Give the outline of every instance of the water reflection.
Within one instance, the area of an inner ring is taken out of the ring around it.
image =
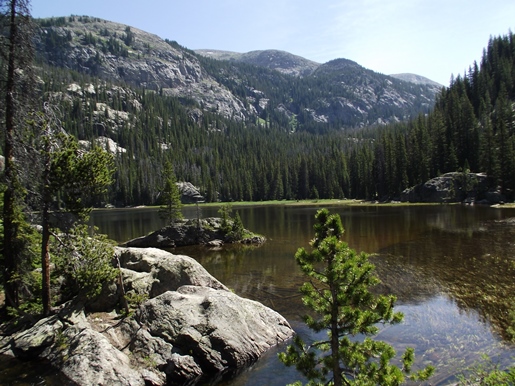
[[[480,353],[488,353],[505,365],[510,365],[515,350],[503,341],[507,324],[509,307],[506,300],[514,298],[515,225],[501,220],[515,216],[515,210],[476,207],[434,206],[392,207],[383,206],[331,207],[331,212],[339,213],[346,231],[344,238],[352,248],[374,254],[372,259],[383,283],[375,289],[379,292],[395,294],[398,298],[397,309],[405,313],[405,322],[401,325],[385,328],[379,337],[391,343],[401,352],[408,345],[416,348],[417,364],[420,368],[430,362],[437,366],[438,372],[430,384],[446,384],[459,369],[480,359]],[[227,246],[220,250],[209,250],[203,247],[184,247],[173,252],[193,256],[212,274],[238,294],[261,302],[283,314],[300,334],[309,339],[311,332],[303,325],[301,317],[306,311],[302,304],[298,289],[306,279],[297,267],[293,258],[298,247],[308,247],[313,234],[314,216],[318,207],[253,206],[237,208],[246,227],[267,237],[268,241],[260,247]],[[115,223],[109,224],[110,215],[103,218],[94,215],[94,222],[100,229],[121,242],[147,233],[159,227],[156,211],[142,210],[125,215],[117,214]],[[279,363],[273,351],[262,360],[227,385],[285,384],[299,378],[297,373]],[[203,208],[203,217],[217,216],[217,208]],[[195,217],[195,208],[186,208],[185,217]]]

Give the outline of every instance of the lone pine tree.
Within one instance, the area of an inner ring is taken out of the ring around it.
[[[173,169],[173,165],[169,162],[167,162],[164,171],[164,182],[161,194],[162,204],[159,210],[159,215],[170,224],[172,224],[177,220],[183,219],[182,211],[181,194],[177,185],[176,177]]]
[[[374,265],[370,263],[366,253],[357,253],[340,239],[344,231],[340,217],[336,215],[330,215],[327,209],[321,209],[316,214],[315,236],[311,243],[313,250],[309,252],[302,248],[297,251],[295,258],[301,269],[311,279],[301,287],[304,304],[316,313],[305,317],[306,325],[316,332],[327,331],[328,339],[314,342],[307,346],[298,335],[285,352],[278,355],[280,359],[287,366],[294,366],[309,380],[308,385],[399,385],[405,381],[405,375],[409,374],[414,360],[414,350],[409,347],[403,355],[401,368],[390,363],[396,354],[392,346],[385,342],[371,339],[379,331],[378,324],[394,324],[402,321],[403,315],[393,310],[396,298],[392,296],[376,296],[370,292],[370,288],[380,282],[374,274]],[[433,367],[427,367],[411,377],[415,379],[425,379],[433,373]]]

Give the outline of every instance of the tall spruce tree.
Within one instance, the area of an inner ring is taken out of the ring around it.
[[[164,182],[161,195],[162,204],[159,210],[160,216],[170,224],[173,224],[175,221],[183,218],[182,211],[181,194],[177,185],[177,182],[173,166],[170,162],[165,163],[164,176]]]
[[[402,321],[404,315],[393,311],[395,296],[377,296],[370,293],[370,288],[380,282],[374,274],[374,265],[369,262],[367,254],[357,253],[341,240],[344,231],[339,215],[330,215],[328,209],[321,209],[316,213],[315,236],[311,243],[313,250],[309,252],[302,248],[297,251],[295,258],[301,269],[311,279],[301,287],[304,302],[317,316],[307,315],[304,322],[315,332],[327,331],[328,338],[306,345],[298,335],[295,339],[294,344],[289,346],[286,352],[279,355],[280,360],[287,366],[295,366],[309,381],[308,385],[398,385],[403,383],[414,361],[414,351],[409,347],[403,355],[401,368],[389,362],[395,357],[395,351],[389,344],[370,338],[379,332],[378,324],[394,324]],[[429,377],[433,371],[433,367],[428,367],[412,376],[420,379]]]
[[[6,300],[6,307],[18,308],[20,304],[19,295],[19,289],[20,267],[22,263],[23,246],[20,242],[20,229],[24,220],[21,214],[21,208],[24,194],[19,174],[21,157],[20,143],[23,121],[28,114],[26,101],[32,89],[27,87],[33,55],[31,24],[29,1],[25,0],[0,0],[0,61],[1,93],[4,105],[1,109],[4,135],[4,145],[3,152],[5,159],[3,181],[5,185],[3,213],[4,240],[2,273]]]

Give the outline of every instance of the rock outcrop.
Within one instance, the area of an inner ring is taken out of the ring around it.
[[[498,191],[492,179],[481,173],[469,173],[451,172],[432,179],[424,183],[408,189],[402,192],[401,197],[402,202],[441,203],[459,202],[470,203],[495,204],[507,200]]]
[[[189,204],[201,202],[205,201],[205,199],[200,193],[199,189],[189,182],[178,182],[177,185],[179,189],[181,196],[181,202],[185,204]]]
[[[138,247],[145,248],[149,247],[162,248],[171,248],[183,246],[207,244],[206,245],[237,241],[246,244],[259,244],[264,242],[265,238],[261,236],[255,235],[249,238],[244,238],[239,240],[235,240],[222,229],[222,219],[213,217],[212,218],[192,219],[180,221],[144,236],[133,239],[123,244],[123,246],[130,247]],[[251,233],[245,230],[245,233]]]
[[[218,60],[230,60],[237,61],[271,69],[276,70],[284,74],[300,77],[312,74],[321,64],[281,50],[258,50],[245,53],[241,53],[226,51],[202,49],[194,51],[198,54]]]
[[[116,255],[122,268],[126,290],[132,294],[149,296],[148,300],[143,301],[131,316],[122,317],[114,313],[101,312],[88,315],[80,305],[68,305],[56,314],[41,320],[29,328],[12,332],[13,326],[3,325],[3,336],[0,340],[0,355],[9,355],[25,360],[45,360],[61,372],[66,380],[79,385],[191,385],[201,382],[209,382],[237,372],[258,359],[269,348],[291,337],[294,331],[281,315],[257,302],[239,297],[210,275],[194,259],[154,249],[117,248]]]
[[[121,24],[85,16],[64,18],[65,23],[42,27],[36,41],[37,52],[51,64],[75,70],[112,81],[122,81],[132,85],[150,90],[160,91],[164,94],[180,97],[187,97],[201,103],[208,109],[215,110],[222,115],[240,121],[246,119],[246,111],[243,102],[217,81],[204,70],[195,55],[177,45],[144,31]]]

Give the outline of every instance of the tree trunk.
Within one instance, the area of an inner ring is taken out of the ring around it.
[[[6,86],[5,103],[5,172],[6,190],[4,194],[4,211],[3,215],[4,227],[4,284],[6,301],[5,302],[6,307],[18,308],[19,304],[18,281],[17,277],[19,264],[18,253],[16,242],[17,234],[17,226],[15,222],[17,178],[14,159],[14,133],[15,129],[14,125],[15,105],[14,97],[15,87],[15,44],[17,36],[16,13],[17,0],[11,0],[10,5],[10,13],[9,32],[10,36],[8,46],[8,65]]]
[[[50,237],[49,222],[49,217],[48,200],[44,204],[42,215],[42,245],[41,249],[42,277],[42,298],[43,312],[44,316],[49,316],[51,309],[50,284],[50,265],[49,242]]]
[[[337,300],[338,290],[337,286],[331,285],[332,302],[331,311],[331,354],[333,361],[333,378],[334,386],[342,386],[342,372],[340,366],[339,344],[338,327],[338,322],[339,308]]]

